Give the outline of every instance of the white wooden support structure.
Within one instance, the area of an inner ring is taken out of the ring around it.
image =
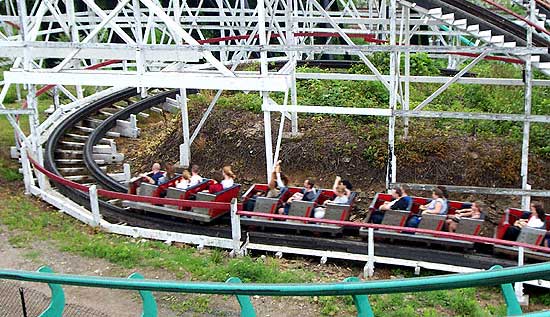
[[[516,297],[521,305],[525,305],[525,306],[529,304],[529,296],[525,294],[524,293],[524,282],[517,282],[514,284],[514,288],[516,296]],[[524,264],[524,248],[522,247],[518,247],[518,266],[523,266]]]
[[[521,179],[522,189],[530,189],[528,182],[529,153],[530,131],[530,122],[526,120],[523,124],[522,150],[521,155]],[[525,60],[524,79],[525,86],[524,87],[524,113],[526,117],[531,116],[532,104],[532,58],[532,54],[527,55]],[[536,4],[535,0],[529,0],[529,20],[536,23]],[[523,210],[529,210],[530,204],[530,196],[524,195],[522,198],[522,202],[521,206]],[[528,27],[527,30],[527,46],[529,47],[533,46],[532,40],[533,32],[532,28]]]
[[[403,86],[404,96],[403,100],[402,107],[404,111],[408,111],[410,107],[410,52],[405,52],[404,59],[404,77]],[[410,44],[410,7],[403,7],[403,19],[405,24],[404,29],[404,45],[409,46]],[[403,117],[404,131],[403,139],[407,139],[409,134],[409,118],[406,116]]]
[[[124,162],[123,167],[124,181],[126,184],[130,182],[132,176],[131,175],[131,168],[130,164]]]
[[[399,68],[398,63],[399,61],[397,52],[390,52],[389,69],[390,75],[389,86],[389,104],[390,114],[388,122],[388,159],[386,173],[386,189],[390,190],[390,184],[396,181],[397,169],[397,157],[395,154],[395,128],[396,120],[395,111],[397,110],[398,86],[398,76]],[[397,15],[396,0],[390,0],[389,12],[390,18],[390,34],[389,39],[390,45],[395,45],[397,36],[396,15]]]
[[[242,255],[241,248],[241,230],[240,215],[237,214],[238,209],[237,204],[237,199],[233,198],[231,202],[230,216],[231,220],[232,238],[232,256],[238,256]]]
[[[93,219],[92,226],[93,227],[97,227],[99,226],[101,222],[101,218],[99,204],[97,189],[97,185],[91,185],[89,188],[90,210],[91,209]]]
[[[33,178],[32,171],[29,160],[28,161],[27,147],[24,143],[20,150],[21,163],[22,165],[23,178],[25,189],[25,194],[30,196],[31,192],[31,186],[32,186],[34,182]]]
[[[57,85],[53,87],[53,104],[54,110],[60,107],[59,89]]]
[[[364,268],[364,272],[363,273],[364,277],[368,277],[370,278],[374,276],[374,268],[376,259],[375,256],[374,249],[375,251],[374,244],[374,229],[372,228],[368,228],[368,238],[367,242],[368,242],[367,246],[368,250],[368,260]]]
[[[179,146],[180,152],[180,165],[184,167],[189,167],[191,158],[190,141],[189,123],[189,119],[187,99],[187,92],[185,88],[180,88],[180,92],[178,96],[177,95],[177,100],[180,106],[182,122],[183,139],[183,143]]]

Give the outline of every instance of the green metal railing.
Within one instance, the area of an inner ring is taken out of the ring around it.
[[[531,280],[546,279],[550,278],[550,262],[547,263],[508,268],[496,266],[487,271],[463,274],[456,274],[416,278],[360,282],[356,277],[348,278],[339,283],[305,284],[263,284],[241,283],[240,279],[233,277],[229,279],[224,283],[206,282],[190,282],[147,280],[137,273],[132,274],[128,279],[58,274],[53,273],[48,267],[42,267],[37,272],[9,270],[0,270],[0,278],[5,279],[44,283],[48,283],[52,293],[52,299],[49,307],[39,317],[61,317],[65,303],[63,291],[60,285],[65,285],[132,290],[139,291],[143,304],[142,317],[150,317],[157,316],[157,305],[151,291],[232,295],[236,296],[241,308],[241,316],[256,316],[254,308],[250,300],[249,295],[279,296],[352,296],[357,310],[357,316],[370,317],[374,315],[368,299],[368,295],[377,294],[416,292],[483,286],[495,286],[500,285],[507,308],[507,314],[511,316],[522,316],[522,310],[517,300],[511,283]],[[524,316],[550,316],[550,311],[533,313]]]

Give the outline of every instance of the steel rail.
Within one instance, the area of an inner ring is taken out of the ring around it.
[[[443,275],[436,276],[376,281],[305,284],[292,283],[284,284],[279,284],[199,282],[164,281],[145,279],[131,279],[110,277],[86,276],[11,270],[0,270],[0,279],[9,279],[22,281],[88,287],[95,287],[130,290],[142,290],[166,292],[198,293],[207,294],[236,295],[287,296],[331,296],[365,294],[384,294],[439,290],[486,286],[493,286],[530,280],[547,279],[550,274],[550,263],[542,263],[510,268],[504,268],[472,273]]]

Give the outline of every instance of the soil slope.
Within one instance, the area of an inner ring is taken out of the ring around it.
[[[292,183],[300,184],[305,177],[312,177],[321,186],[330,186],[336,174],[349,179],[361,193],[362,198],[371,197],[374,192],[383,190],[387,158],[387,123],[380,119],[337,116],[310,116],[300,115],[300,136],[283,139],[280,156],[284,172],[290,176]],[[448,130],[444,127],[438,128],[431,120],[416,120],[412,122],[408,140],[397,135],[396,152],[398,160],[397,180],[402,182],[501,187],[521,187],[520,168],[521,145],[499,138],[466,135],[462,132]],[[222,165],[232,165],[238,176],[238,181],[244,184],[266,181],[263,123],[263,115],[235,107],[215,108],[192,146],[192,163],[199,164],[204,175],[216,178]],[[123,148],[135,172],[148,170],[152,161],[175,162],[179,160],[179,145],[183,141],[180,115],[168,119],[150,121],[142,126],[142,138],[124,144]],[[547,176],[550,171],[550,162],[532,155],[529,168],[530,182],[534,188],[549,188]],[[453,195],[452,199],[483,199],[495,210],[518,204],[517,199],[500,197],[472,197]],[[190,111],[191,132],[198,123],[205,109],[205,105],[191,104]],[[272,114],[273,142],[275,146],[280,118],[280,114]],[[287,119],[285,131],[290,131],[289,123]],[[402,128],[398,125],[398,134],[402,134]]]

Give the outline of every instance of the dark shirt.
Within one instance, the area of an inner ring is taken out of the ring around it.
[[[531,216],[531,212],[529,211],[524,211],[521,216],[520,219],[529,219]]]
[[[310,191],[308,192],[304,190],[303,195],[304,193],[302,200],[305,201],[313,201],[315,197],[316,196],[314,191]]]
[[[155,173],[151,176],[150,177],[154,180],[154,184],[157,185],[159,185],[159,181],[164,175],[164,173],[163,173],[159,171],[160,172]]]
[[[407,211],[409,208],[411,197],[407,196],[405,196],[400,198],[391,206],[392,211],[393,210],[398,210]]]

